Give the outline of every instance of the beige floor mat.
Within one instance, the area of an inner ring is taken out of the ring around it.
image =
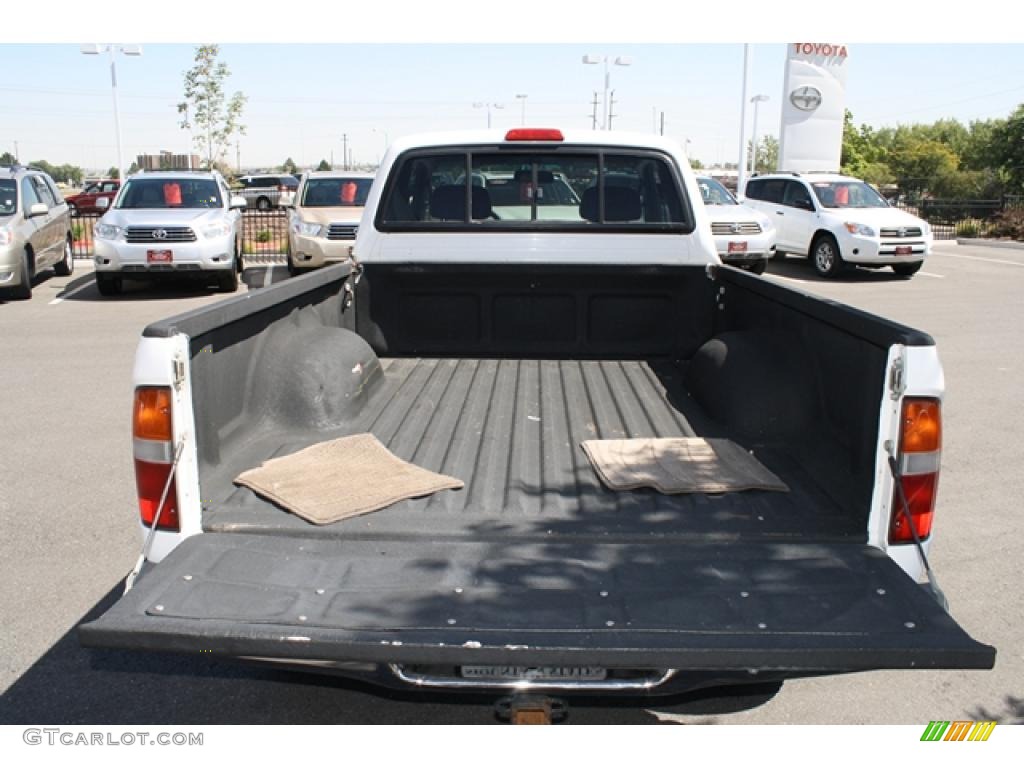
[[[588,440],[581,444],[603,483],[612,490],[627,490],[650,487],[666,494],[689,493],[721,493],[750,490],[789,491],[788,487],[753,456],[740,446],[727,439],[679,438],[637,438],[617,440]]]
[[[399,459],[371,434],[358,434],[314,445],[290,455],[269,460],[259,467],[241,473],[234,482],[250,489],[309,522],[322,525],[378,510],[402,500],[428,495],[444,489],[461,489],[464,484],[461,480],[429,471]]]

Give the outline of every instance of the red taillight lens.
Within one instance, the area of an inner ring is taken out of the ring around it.
[[[141,518],[145,525],[152,527],[163,492],[173,468],[173,446],[172,393],[169,387],[141,387],[136,390],[133,407],[133,440],[137,491]],[[156,527],[161,530],[180,530],[175,484],[172,480]]]
[[[558,129],[532,128],[515,128],[508,131],[505,136],[505,141],[564,141],[563,133]]]
[[[141,519],[145,525],[152,526],[158,505],[172,467],[170,464],[161,464],[135,459],[135,468],[137,489]],[[180,530],[175,484],[172,480],[157,526],[158,530]]]
[[[933,521],[939,475],[941,448],[941,407],[938,399],[926,398],[908,398],[903,403],[901,425],[900,447],[897,462],[900,469],[902,490],[909,509],[909,522],[898,487],[894,489],[889,537],[889,544],[909,543],[914,541],[910,525],[921,541],[929,537]]]

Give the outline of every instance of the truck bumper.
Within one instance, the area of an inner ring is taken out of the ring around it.
[[[85,646],[200,653],[292,663],[447,666],[457,676],[462,665],[560,666],[675,670],[696,676],[796,675],[902,668],[992,668],[996,649],[976,642],[884,553],[858,542],[770,543],[585,543],[517,540],[510,542],[337,540],[206,533],[187,539],[103,616],[78,628]]]

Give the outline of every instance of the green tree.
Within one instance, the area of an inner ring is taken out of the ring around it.
[[[140,169],[139,165],[138,165],[137,161],[133,161],[128,169],[128,173],[131,174],[137,173]]]
[[[178,112],[185,116],[180,124],[182,129],[188,130],[195,126],[199,131],[192,141],[201,152],[205,148],[205,167],[212,168],[225,154],[231,136],[245,133],[245,126],[239,122],[247,98],[239,91],[229,98],[224,91],[225,83],[231,72],[225,63],[218,61],[219,45],[203,45],[196,48],[195,65],[184,74],[185,100],[177,105]]]
[[[778,164],[778,157],[779,147],[778,140],[773,136],[768,135],[763,137],[759,143],[757,148],[755,160],[755,172],[763,173],[776,171]]]
[[[17,160],[12,153],[8,152],[4,152],[0,157],[0,166],[12,166],[16,164]]]
[[[280,171],[291,174],[295,174],[299,171],[297,166],[291,157],[288,157],[280,167]]]
[[[1003,124],[998,126],[992,133],[992,146],[993,160],[998,163],[1000,172],[1007,182],[1008,190],[1015,194],[1024,193],[1024,104],[1021,104]]]
[[[902,190],[909,193],[919,193],[932,187],[939,178],[953,173],[958,169],[959,159],[955,152],[946,145],[934,140],[920,140],[910,139],[900,144],[890,153],[889,164]]]
[[[317,168],[318,171],[329,171],[333,169],[326,159],[322,159],[319,164]]]
[[[116,167],[111,167],[107,172],[106,178],[113,179],[120,179],[120,170]]]
[[[704,168],[703,164],[698,158],[693,158],[689,160],[691,168],[695,170],[700,170]]]

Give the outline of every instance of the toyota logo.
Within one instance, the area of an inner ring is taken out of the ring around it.
[[[901,227],[898,231],[898,236],[902,238],[906,236],[907,232],[906,228]]]
[[[157,240],[163,240],[167,238],[168,234],[165,229],[155,229],[152,233],[152,237]]]
[[[736,234],[741,231],[741,227],[739,223],[732,223],[730,227],[731,233]]]
[[[803,111],[814,111],[822,102],[822,93],[818,88],[808,85],[804,85],[792,91],[789,98],[794,107]]]

